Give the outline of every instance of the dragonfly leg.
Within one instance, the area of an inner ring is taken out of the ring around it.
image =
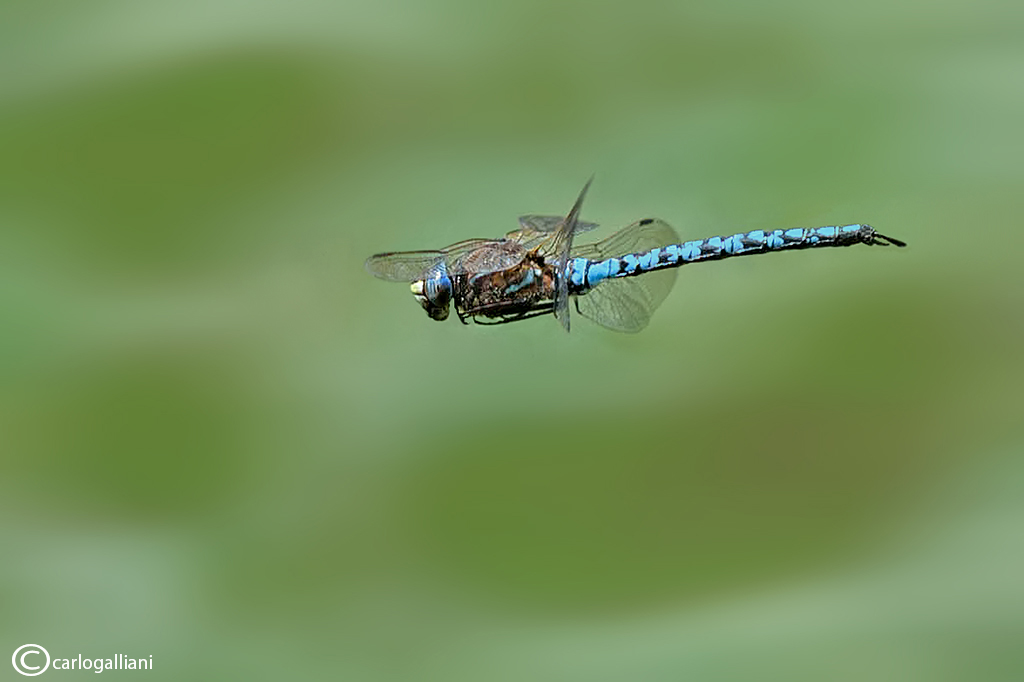
[[[501,314],[487,313],[489,306],[486,306],[466,312],[467,315],[473,317],[475,323],[484,326],[490,326],[510,323],[549,314],[553,311],[553,305],[550,301],[534,305],[530,307],[514,313]],[[478,319],[481,316],[492,319],[483,320]],[[492,318],[500,318],[495,320]]]
[[[512,316],[503,317],[496,320],[492,318],[485,318],[482,320],[474,318],[475,323],[482,326],[495,326],[520,321],[551,314],[552,310],[548,309],[535,311]]]

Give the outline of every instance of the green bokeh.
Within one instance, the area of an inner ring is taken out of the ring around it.
[[[7,3],[0,11],[0,609],[0,654],[35,641],[57,656],[154,655],[153,673],[109,673],[125,679],[562,680],[1024,680],[1024,360],[1024,281],[1019,264],[1024,210],[1024,8],[1018,3],[815,3],[521,2],[117,2]],[[405,288],[370,278],[362,263],[374,251],[429,248],[512,230],[519,213],[565,213],[589,174],[597,173],[583,215],[610,230],[643,217],[663,217],[689,239],[744,230],[866,222],[911,244],[906,250],[855,248],[749,258],[684,269],[648,329],[618,336],[577,317],[568,337],[551,318],[491,329],[428,321]]]

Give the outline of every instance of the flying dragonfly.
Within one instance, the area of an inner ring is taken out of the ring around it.
[[[595,243],[573,246],[576,234],[594,229],[599,225],[579,220],[579,213],[591,181],[587,182],[566,217],[530,214],[519,217],[519,228],[498,239],[470,239],[436,250],[378,253],[365,261],[368,272],[385,280],[409,283],[413,295],[433,320],[447,320],[451,305],[462,323],[505,324],[552,313],[568,332],[570,328],[570,302],[580,314],[611,330],[636,333],[644,328],[675,282],[677,268],[690,263],[773,252],[860,244],[905,247],[905,242],[880,234],[867,224],[753,231],[684,242],[667,222],[649,218],[640,220]]]

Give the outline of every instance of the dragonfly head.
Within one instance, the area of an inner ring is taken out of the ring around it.
[[[432,319],[440,321],[447,319],[452,295],[452,283],[446,272],[442,269],[435,270],[431,277],[415,281],[411,284],[410,288],[415,298],[427,312],[428,316]]]

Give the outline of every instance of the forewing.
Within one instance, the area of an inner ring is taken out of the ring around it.
[[[367,271],[374,276],[390,281],[413,282],[421,278],[424,273],[444,261],[446,256],[445,251],[419,251],[395,252],[376,254],[368,258],[365,264]]]
[[[450,264],[463,254],[493,243],[493,240],[483,239],[469,239],[439,250],[407,251],[375,254],[366,260],[365,267],[370,274],[385,280],[411,283],[422,278],[424,274],[442,262]]]
[[[551,250],[542,246],[547,241],[551,241],[564,220],[565,216],[525,215],[519,217],[521,228],[507,233],[505,238],[520,243],[527,251],[541,246],[544,252]],[[598,227],[597,223],[577,222],[576,232],[593,230]]]
[[[556,276],[553,306],[555,316],[567,332],[570,330],[570,317],[568,303],[568,279],[565,272],[565,267],[571,252],[574,237],[582,204],[593,178],[591,176],[581,191],[571,210],[554,235],[550,248],[550,253],[554,260]]]

